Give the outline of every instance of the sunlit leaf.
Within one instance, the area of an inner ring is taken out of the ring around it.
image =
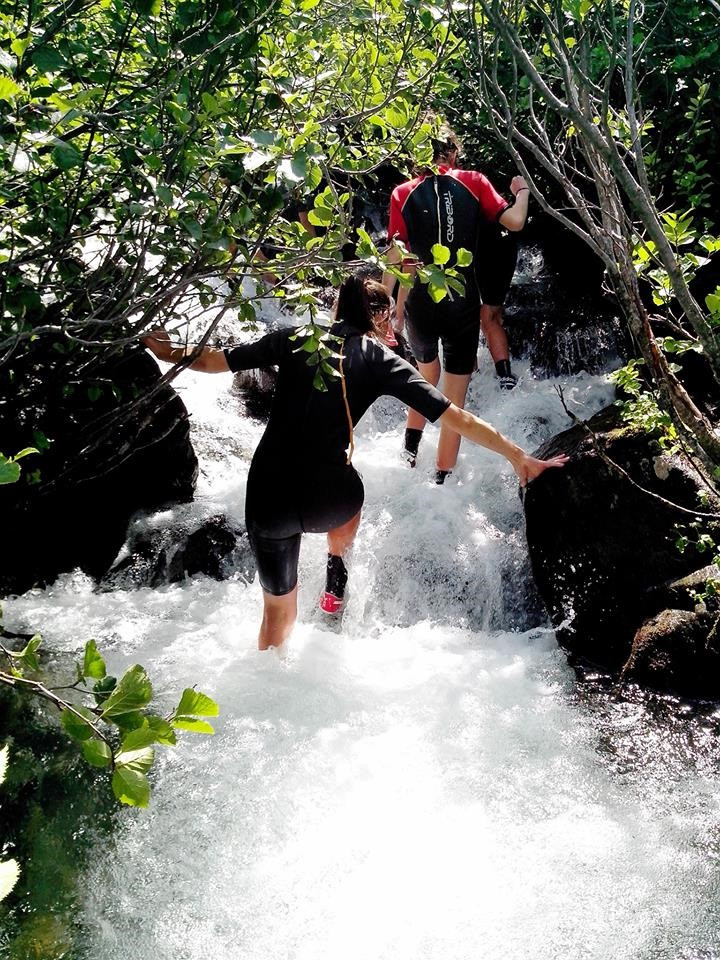
[[[102,656],[98,651],[95,639],[91,639],[86,644],[82,668],[83,676],[92,678],[98,680],[106,677],[106,669],[105,662]]]
[[[217,716],[219,712],[218,704],[208,696],[191,688],[186,688],[183,692],[181,699],[176,711],[177,714],[196,716]]]
[[[102,717],[107,718],[117,718],[124,714],[144,708],[150,701],[152,697],[152,686],[149,678],[143,667],[139,665],[134,665],[126,671],[104,703]]]
[[[148,806],[150,794],[150,786],[147,777],[142,773],[128,767],[123,766],[115,770],[112,777],[112,788],[115,796],[123,804],[144,808]]]
[[[97,738],[85,741],[82,745],[82,749],[83,755],[87,762],[96,767],[103,768],[110,766],[112,758],[112,751],[106,742]]]

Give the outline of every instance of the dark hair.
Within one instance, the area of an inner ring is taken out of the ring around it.
[[[458,144],[451,139],[441,141],[433,139],[431,141],[433,148],[433,161],[435,163],[449,160],[452,154],[459,151]]]
[[[384,286],[379,281],[372,279],[366,279],[364,283],[369,302],[370,309],[380,306],[389,308],[391,300],[390,296]]]
[[[370,332],[373,328],[368,293],[364,281],[358,276],[353,274],[345,278],[339,289],[335,310],[335,320],[346,322],[358,331],[363,333]]]

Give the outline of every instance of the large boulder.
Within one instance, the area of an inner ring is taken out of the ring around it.
[[[647,436],[622,426],[617,408],[611,406],[583,425],[577,425],[553,438],[536,452],[541,458],[565,452],[572,458],[565,469],[548,471],[527,487],[524,502],[529,550],[536,583],[561,643],[573,653],[609,669],[620,670],[628,661],[636,632],[643,623],[670,605],[677,606],[665,585],[694,571],[703,562],[695,549],[678,550],[678,525],[689,526],[694,517],[690,511],[719,512],[718,500],[704,489],[687,460],[662,454]],[[710,531],[719,537],[720,521],[708,521]],[[618,467],[611,467],[603,457],[609,458]]]
[[[78,567],[93,577],[100,577],[110,567],[125,540],[129,522],[134,513],[193,498],[198,463],[190,440],[187,408],[170,385],[162,383],[157,364],[143,349],[129,349],[94,368],[92,379],[82,379],[80,362],[52,352],[18,360],[11,372],[22,389],[4,394],[3,452],[9,455],[28,445],[37,445],[41,452],[22,461],[24,469],[20,482],[1,488],[4,549],[0,558],[0,594],[22,592],[36,584],[50,583],[58,574]]]

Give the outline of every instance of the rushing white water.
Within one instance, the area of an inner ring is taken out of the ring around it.
[[[399,404],[381,400],[357,432],[356,463],[366,483],[366,508],[351,567],[351,597],[340,633],[314,612],[324,573],[324,538],[306,536],[301,557],[300,621],[284,658],[254,649],[261,605],[259,586],[238,574],[223,583],[201,577],[161,588],[97,593],[88,579],[76,573],[6,604],[8,627],[43,627],[48,645],[73,651],[95,636],[116,670],[136,661],[145,664],[167,704],[183,686],[196,682],[222,705],[215,738],[185,737],[159,762],[150,811],[124,811],[113,843],[98,853],[85,884],[86,935],[82,955],[98,960],[201,960],[552,960],[710,960],[720,956],[717,816],[720,784],[702,728],[655,724],[643,705],[578,696],[575,680],[549,629],[539,625],[522,632],[500,629],[528,608],[512,598],[524,589],[522,513],[513,476],[501,459],[464,443],[458,474],[442,489],[429,483],[435,431],[429,428],[415,472],[398,458],[402,421]],[[174,512],[196,518],[220,512],[241,517],[249,455],[263,427],[242,416],[228,376],[205,377],[188,371],[177,381],[191,414],[202,474],[196,504]],[[568,425],[552,384],[524,376],[513,394],[500,394],[486,359],[473,382],[469,406],[528,448]],[[601,378],[582,376],[564,382],[566,398],[585,417],[607,401],[610,390]],[[159,527],[170,519],[160,513],[145,523]]]

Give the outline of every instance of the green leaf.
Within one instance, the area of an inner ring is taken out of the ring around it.
[[[108,698],[105,702],[102,715],[103,718],[117,718],[126,713],[143,709],[150,701],[152,697],[152,686],[149,678],[143,667],[139,665],[134,665],[126,671]]]
[[[110,766],[112,758],[112,752],[106,741],[95,738],[85,741],[82,745],[82,752],[87,762],[94,766],[102,768]]]
[[[309,222],[316,226],[328,226],[332,223],[333,217],[333,211],[325,207],[316,207],[308,212],[308,218]]]
[[[214,729],[210,724],[203,720],[188,716],[176,716],[172,722],[173,727],[197,733],[211,734],[215,733]]]
[[[450,249],[440,243],[436,243],[431,247],[431,251],[433,258],[435,264],[442,265],[448,263],[450,256]]]
[[[470,266],[473,260],[473,254],[465,248],[460,247],[458,250],[456,256],[456,262],[458,267],[466,267]]]
[[[709,311],[714,318],[720,318],[720,286],[715,293],[709,294],[706,296],[705,301]]]
[[[0,900],[3,900],[12,890],[16,884],[19,877],[20,870],[16,860],[11,859],[9,860],[0,862]]]
[[[219,715],[219,709],[218,704],[206,695],[191,688],[186,688],[183,693],[175,714],[206,717]]]
[[[162,745],[175,745],[177,741],[175,733],[170,723],[163,718],[155,715],[148,715],[147,720],[148,724],[154,735],[155,742]]]
[[[60,53],[57,49],[49,45],[45,44],[33,50],[30,58],[32,62],[40,72],[47,73],[56,71],[62,69],[66,64],[65,58]]]
[[[103,658],[98,651],[95,639],[91,639],[86,644],[82,669],[82,673],[84,677],[90,677],[97,680],[103,679],[106,675],[106,666]]]
[[[117,684],[116,678],[112,676],[105,676],[93,685],[93,693],[98,704],[105,702],[108,698],[110,694]]]
[[[248,173],[259,168],[274,158],[274,154],[272,152],[260,150],[254,150],[247,154],[243,159],[243,165]]]
[[[123,804],[140,807],[147,807],[149,801],[150,791],[149,783],[145,775],[131,768],[123,766],[116,769],[112,777],[112,788],[115,796]]]
[[[147,773],[154,761],[154,750],[148,746],[127,750],[124,749],[115,756],[115,763],[117,768],[126,768],[141,773]]]
[[[19,465],[0,454],[0,485],[14,483],[18,480],[21,474],[21,469]]]
[[[39,635],[34,635],[28,642],[22,651],[17,655],[17,659],[22,660],[27,667],[32,670],[37,670],[39,667],[39,661],[36,653],[42,642],[42,637]]]
[[[438,285],[432,282],[428,284],[428,292],[433,302],[438,303],[444,299],[448,295],[448,291],[446,287]]]
[[[24,92],[22,87],[20,87],[17,83],[7,76],[0,76],[0,100],[8,101],[20,94]]]
[[[81,154],[73,144],[62,141],[58,141],[52,152],[52,159],[56,166],[63,170],[68,170],[81,165],[83,161]]]
[[[182,221],[183,225],[194,240],[199,242],[202,238],[203,233],[201,225],[195,219],[186,219]]]
[[[205,91],[201,95],[201,99],[204,109],[208,114],[213,115],[218,112],[218,102],[210,93]]]
[[[142,727],[145,721],[144,714],[138,710],[137,710],[112,717],[109,721],[116,725],[120,731],[124,734]]]
[[[156,188],[156,193],[160,200],[167,206],[172,206],[173,200],[173,193],[166,185],[158,185]]]
[[[34,447],[25,447],[12,458],[14,461],[18,461],[26,456],[32,454],[36,454],[40,452]]]
[[[162,9],[162,0],[136,0],[137,11],[144,16],[158,16]]]
[[[94,732],[92,728],[89,724],[98,718],[91,711],[84,707],[75,707],[77,713],[69,709],[63,709],[61,716],[61,724],[64,730],[77,741],[87,741],[94,736]],[[84,720],[76,714],[79,713],[86,719]]]
[[[30,36],[23,38],[19,38],[13,41],[10,46],[11,50],[17,57],[19,62],[21,60],[31,40]]]

